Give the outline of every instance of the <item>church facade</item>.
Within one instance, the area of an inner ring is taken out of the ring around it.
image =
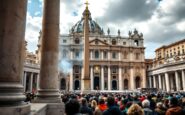
[[[66,89],[70,91],[84,90],[83,79],[84,69],[84,64],[86,64],[84,61],[85,56],[84,55],[84,49],[88,48],[89,58],[87,65],[85,65],[87,67],[89,67],[89,78],[90,80],[89,85],[90,85],[88,90],[95,91],[93,90],[109,91],[113,90],[117,91],[130,90],[134,90],[138,88],[142,88],[145,87],[146,83],[145,56],[144,58],[145,53],[143,34],[138,32],[136,29],[128,32],[128,36],[121,36],[119,29],[117,35],[110,35],[110,29],[108,29],[106,35],[103,30],[98,23],[91,18],[91,15],[89,11],[88,19],[88,23],[89,29],[88,38],[89,42],[88,47],[84,47],[84,30],[85,20],[83,16],[80,21],[73,25],[68,35],[60,35],[60,40],[59,45],[60,49],[59,56],[60,80],[61,78],[60,87],[62,90]]]

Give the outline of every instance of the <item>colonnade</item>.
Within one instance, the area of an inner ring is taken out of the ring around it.
[[[108,91],[113,90],[122,91],[127,89],[128,90],[135,90],[136,88],[136,77],[138,77],[140,78],[138,82],[140,84],[140,88],[143,87],[145,87],[144,83],[146,83],[145,80],[146,79],[141,77],[143,76],[134,76],[134,70],[133,68],[128,71],[127,74],[128,75],[128,73],[131,73],[130,76],[127,76],[124,74],[124,67],[120,66],[117,66],[116,69],[116,73],[112,73],[112,66],[98,65],[99,71],[96,75],[95,68],[97,66],[91,65],[90,66],[90,89],[91,91],[95,90]],[[76,89],[80,90],[82,85],[79,86],[79,88],[75,88],[75,81],[78,80],[80,83],[81,85],[81,82],[79,78],[77,79],[75,77],[72,70],[70,73],[70,91],[74,91]],[[98,78],[97,84],[98,84],[96,88],[94,81],[96,76],[97,80]],[[114,81],[116,85],[114,87],[113,85],[113,81]],[[80,77],[79,75],[78,77]],[[125,84],[124,82],[125,80]]]
[[[150,84],[148,84],[150,88],[157,88],[161,90],[168,91],[185,91],[185,75],[184,70],[176,70],[178,71],[173,71],[161,73],[160,74],[150,75],[148,78],[148,83]]]
[[[28,93],[33,92],[31,93],[36,93],[39,87],[39,83],[38,85],[39,81],[39,73],[30,72],[26,71],[24,71],[22,83],[24,87],[24,92]]]

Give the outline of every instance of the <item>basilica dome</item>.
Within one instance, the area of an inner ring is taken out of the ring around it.
[[[88,19],[89,25],[89,32],[92,33],[103,34],[103,31],[96,21],[92,20],[91,16],[90,14]],[[85,21],[83,17],[82,17],[80,21],[78,21],[73,27],[72,25],[71,33],[83,33],[84,31],[84,23]]]

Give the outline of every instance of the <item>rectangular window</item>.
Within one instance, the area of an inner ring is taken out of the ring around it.
[[[79,52],[75,52],[75,57],[78,58],[79,58]]]
[[[104,59],[108,58],[107,57],[107,53],[108,52],[104,51]]]
[[[127,52],[124,52],[124,57],[123,55],[124,59],[127,59]]]
[[[124,68],[124,73],[127,73],[127,68]]]
[[[112,67],[112,73],[117,73],[117,68],[116,67]]]
[[[140,56],[140,54],[138,53],[136,53],[136,59],[138,60]]]
[[[64,39],[63,42],[64,43],[68,42]]]
[[[77,67],[75,67],[75,73],[79,73],[79,68]]]
[[[115,59],[116,59],[116,52],[113,52],[112,54],[112,58]]]

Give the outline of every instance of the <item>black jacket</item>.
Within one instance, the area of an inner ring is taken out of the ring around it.
[[[110,107],[102,113],[104,114],[102,115],[122,115],[121,111],[120,110],[117,106],[112,106]]]

